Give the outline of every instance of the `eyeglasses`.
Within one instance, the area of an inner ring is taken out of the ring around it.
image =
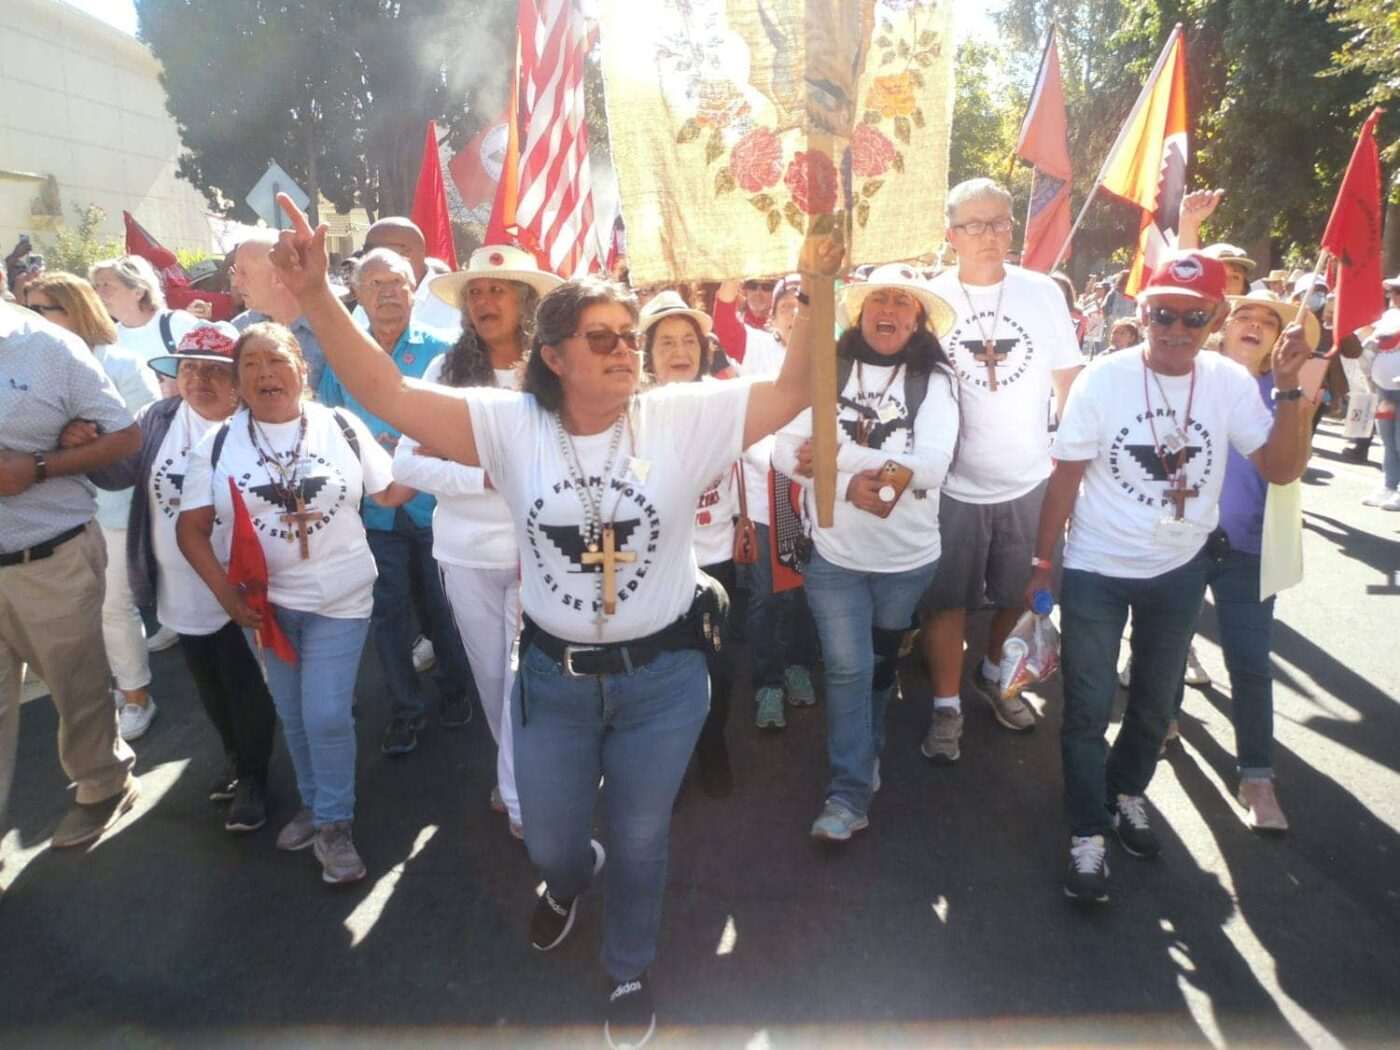
[[[60,305],[52,305],[30,304],[28,308],[42,315],[55,314],[67,314],[66,308]]]
[[[582,338],[586,341],[591,352],[601,355],[611,354],[616,348],[619,342],[624,342],[630,350],[637,351],[639,342],[639,334],[634,330],[619,332],[606,329],[587,332],[575,332],[572,337]]]
[[[746,281],[743,286],[744,290],[749,291],[762,291],[771,292],[776,286],[776,281]]]
[[[990,222],[977,220],[955,225],[951,228],[962,231],[972,237],[979,237],[990,231],[998,235],[1004,235],[1010,232],[1015,224],[1011,218],[1001,218]]]
[[[1184,311],[1178,311],[1159,306],[1150,309],[1149,318],[1153,325],[1163,328],[1171,328],[1179,319],[1186,328],[1198,330],[1207,326],[1211,321],[1214,315],[1213,311],[1200,309]]]

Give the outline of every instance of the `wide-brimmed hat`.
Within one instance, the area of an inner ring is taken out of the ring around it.
[[[1289,272],[1281,269],[1275,269],[1270,271],[1264,279],[1266,283],[1273,283],[1286,284],[1289,276]]]
[[[1180,295],[1218,302],[1224,301],[1226,278],[1224,264],[1217,259],[1200,251],[1178,251],[1167,257],[1150,276],[1146,286],[1136,296],[1140,303],[1153,295]]]
[[[1395,277],[1383,280],[1382,287],[1389,291],[1400,291],[1400,274],[1397,274]]]
[[[433,278],[428,286],[432,294],[453,307],[461,307],[461,290],[469,281],[484,278],[519,282],[529,286],[542,296],[562,284],[563,279],[554,274],[540,269],[531,253],[511,245],[484,245],[473,252],[465,269]]]
[[[956,313],[951,305],[932,291],[911,266],[900,262],[880,266],[871,271],[865,281],[844,285],[842,301],[853,326],[859,317],[865,300],[872,293],[883,289],[903,291],[914,297],[924,308],[927,326],[942,340],[956,325]]]
[[[1280,332],[1295,322],[1298,311],[1297,304],[1292,304],[1267,291],[1261,291],[1242,296],[1231,296],[1227,297],[1231,315],[1239,308],[1247,306],[1259,306],[1270,310],[1278,317],[1280,324]],[[1321,339],[1321,325],[1313,311],[1304,309],[1302,323],[1305,337],[1310,350],[1315,350]]]
[[[668,317],[683,316],[688,317],[699,325],[703,336],[708,336],[711,332],[713,324],[711,318],[702,311],[691,308],[674,289],[666,289],[653,296],[640,311],[638,322],[639,333],[644,336],[655,325]]]
[[[158,374],[167,378],[176,378],[180,362],[192,360],[211,361],[233,366],[233,350],[241,334],[233,325],[227,322],[204,322],[194,326],[179,341],[175,354],[155,357],[147,362],[148,366]]]
[[[1255,261],[1249,258],[1243,248],[1223,242],[1209,245],[1203,250],[1205,254],[1226,264],[1238,266],[1244,269],[1247,277],[1256,267]]]

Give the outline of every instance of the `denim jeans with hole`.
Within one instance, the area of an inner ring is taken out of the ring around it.
[[[806,573],[806,589],[823,651],[828,735],[827,742],[831,776],[826,796],[863,815],[867,812],[872,794],[874,765],[883,741],[885,708],[894,689],[874,693],[872,683],[875,661],[872,637],[874,627],[900,632],[909,628],[917,604],[934,576],[938,561],[903,572],[888,573],[856,571],[832,564],[815,551]]]
[[[522,654],[511,705],[517,780],[527,851],[556,899],[570,899],[590,887],[593,859],[589,843],[600,778],[605,815],[602,838],[608,854],[603,876],[606,900],[601,958],[606,972],[616,981],[632,979],[648,968],[655,957],[666,877],[672,807],[708,710],[709,687],[704,656],[699,650],[668,651],[629,674],[574,677],[534,645]]]
[[[296,666],[284,662],[269,649],[264,649],[267,682],[282,725],[303,805],[311,809],[316,827],[353,819],[355,799],[356,734],[352,709],[355,682],[369,626],[369,619],[342,619],[275,607],[276,619],[300,658]],[[257,646],[252,631],[248,633],[249,646]]]
[[[1152,578],[1130,579],[1066,568],[1061,593],[1061,649],[1064,701],[1061,746],[1067,814],[1073,836],[1106,834],[1112,828],[1109,804],[1118,794],[1143,795],[1152,777],[1175,704],[1191,639],[1194,633],[1212,560],[1204,548],[1184,566]],[[1131,639],[1132,677],[1122,725],[1111,749],[1105,740],[1115,696],[1120,642],[1130,612],[1134,623]]]
[[[766,687],[783,688],[785,671],[786,666],[800,666],[812,672],[819,656],[805,589],[799,588],[774,594],[768,526],[756,523],[759,557],[755,564],[738,566],[740,584],[749,591],[745,633],[751,656],[752,668],[751,680],[754,691]]]

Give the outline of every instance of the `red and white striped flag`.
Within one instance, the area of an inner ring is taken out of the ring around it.
[[[507,186],[509,171],[503,173],[497,202],[515,197],[514,215],[500,215],[501,225],[525,248],[534,252],[543,266],[568,279],[600,268],[592,196],[585,111],[584,62],[592,42],[576,0],[520,0],[518,74],[516,88],[519,152],[515,186]]]

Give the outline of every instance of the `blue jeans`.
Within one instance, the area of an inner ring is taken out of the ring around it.
[[[593,876],[590,831],[600,775],[605,806],[606,904],[601,959],[606,972],[616,981],[628,980],[644,972],[654,960],[666,877],[672,807],[708,710],[709,688],[704,656],[699,650],[666,651],[632,673],[576,678],[533,645],[522,654],[512,702],[516,775],[527,850],[556,899],[570,899],[587,889]]]
[[[1400,417],[1394,416],[1390,418],[1377,418],[1375,424],[1376,430],[1381,439],[1383,451],[1383,466],[1384,484],[1387,489],[1394,490],[1400,487]]]
[[[755,523],[759,558],[755,564],[738,566],[741,584],[749,593],[745,631],[752,662],[752,686],[755,692],[764,687],[783,688],[784,671],[787,666],[800,666],[810,670],[814,668],[818,657],[816,638],[804,587],[774,594],[768,526]]]
[[[1230,551],[1221,562],[1209,564],[1206,579],[1214,599],[1220,635],[1232,691],[1231,715],[1235,733],[1239,773],[1242,778],[1259,779],[1272,777],[1273,723],[1273,701],[1270,653],[1275,599],[1259,600],[1260,556],[1240,551]],[[1179,713],[1184,695],[1184,680],[1178,687],[1175,711]]]
[[[1106,576],[1080,570],[1065,569],[1061,597],[1061,649],[1064,704],[1061,744],[1067,814],[1073,836],[1105,834],[1111,829],[1109,802],[1119,794],[1143,795],[1152,777],[1172,714],[1212,561],[1203,548],[1188,564],[1153,578],[1133,579]],[[1117,663],[1122,634],[1130,612],[1134,623],[1130,646],[1133,666],[1127,706],[1119,732],[1110,752],[1105,740],[1117,684]]]
[[[915,609],[933,577],[938,561],[897,573],[859,572],[834,565],[814,552],[806,574],[806,589],[824,654],[829,760],[832,772],[826,798],[840,802],[858,814],[866,814],[871,798],[875,762],[883,743],[885,710],[893,691],[895,666],[901,636],[910,627]]]
[[[426,620],[422,628],[433,644],[437,662],[432,674],[443,698],[476,697],[475,686],[432,553],[433,535],[431,526],[420,527],[400,508],[396,513],[393,531],[366,529],[367,537],[378,568],[372,618],[373,638],[391,700],[392,717],[420,718],[427,709],[412,658],[413,641],[412,590],[415,579],[421,589]]]
[[[369,626],[368,619],[340,619],[276,607],[276,618],[297,652],[300,662],[295,666],[285,663],[269,649],[264,650],[268,686],[281,722],[303,805],[312,810],[315,826],[354,819],[356,738],[352,709],[354,688]],[[252,632],[248,632],[249,646],[257,646]]]

